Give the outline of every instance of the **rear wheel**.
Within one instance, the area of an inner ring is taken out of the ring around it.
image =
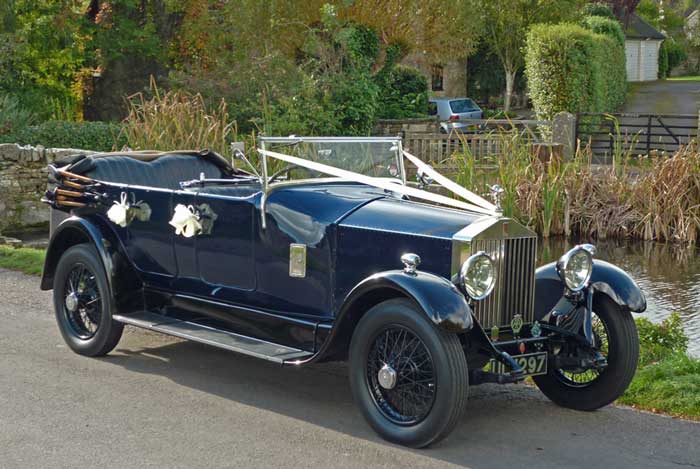
[[[123,325],[112,320],[111,304],[109,287],[102,263],[95,249],[91,245],[81,244],[70,248],[64,253],[59,261],[55,272],[53,293],[56,318],[61,333],[68,346],[77,353],[88,356],[100,356],[109,353],[119,343],[123,330]]]
[[[639,345],[636,327],[630,312],[622,309],[606,297],[596,297],[593,310],[593,327],[596,350],[607,358],[607,367],[600,371],[592,369],[584,370],[572,370],[550,369],[548,374],[532,377],[536,384],[543,393],[556,404],[572,409],[588,411],[595,410],[611,403],[625,392],[635,373],[639,352]]]
[[[368,422],[381,437],[393,442],[414,447],[423,447],[438,441],[448,435],[464,412],[468,391],[468,378],[466,358],[457,334],[448,333],[436,327],[414,303],[405,299],[394,299],[383,302],[369,310],[361,320],[354,332],[350,348],[350,382],[354,398]]]

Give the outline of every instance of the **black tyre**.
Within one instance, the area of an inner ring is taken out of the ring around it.
[[[611,403],[624,393],[635,374],[639,355],[639,342],[635,323],[629,311],[623,310],[605,296],[596,296],[593,309],[593,329],[598,351],[607,358],[608,366],[603,371],[589,370],[578,372],[550,369],[548,374],[533,377],[536,384],[547,397],[558,405],[576,410],[589,411],[595,410]]]
[[[350,349],[350,382],[354,398],[367,421],[380,436],[392,442],[413,447],[423,447],[440,440],[449,434],[463,414],[467,400],[468,390],[468,373],[466,357],[458,337],[436,327],[414,303],[405,299],[393,299],[381,303],[369,310],[360,321],[353,334]]]
[[[100,356],[109,353],[119,343],[123,330],[123,324],[112,321],[112,316],[109,287],[103,266],[98,254],[92,246],[84,244],[71,247],[63,254],[59,261],[55,272],[53,293],[56,318],[61,333],[68,346],[78,354],[89,356]]]

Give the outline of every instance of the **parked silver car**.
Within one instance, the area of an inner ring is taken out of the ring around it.
[[[483,110],[470,98],[432,98],[429,102],[429,114],[432,116],[437,116],[441,127],[441,132],[448,133],[455,131],[460,132],[472,132],[480,130],[482,126],[471,123],[465,120],[472,119],[483,119]]]

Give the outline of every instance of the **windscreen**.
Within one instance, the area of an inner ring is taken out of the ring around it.
[[[462,113],[474,111],[480,109],[473,100],[469,99],[460,99],[458,100],[454,100],[450,101],[450,108],[453,113]]]
[[[295,141],[285,142],[265,141],[264,145],[267,150],[299,158],[367,176],[383,178],[395,178],[401,180],[400,147],[397,140],[365,141],[359,139],[353,140],[330,140],[318,139],[308,140],[300,139]],[[324,177],[329,177],[329,175],[273,158],[267,158],[268,177],[274,178],[269,183]]]

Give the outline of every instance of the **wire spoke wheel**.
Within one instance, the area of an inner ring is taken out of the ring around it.
[[[102,313],[102,302],[96,277],[87,265],[77,262],[71,269],[67,276],[64,290],[65,294],[63,305],[63,312],[73,333],[82,340],[88,340],[96,334],[99,327]]]
[[[366,369],[368,386],[375,403],[384,416],[393,422],[402,425],[413,425],[423,420],[429,413],[434,403],[436,392],[436,378],[433,361],[428,348],[416,334],[408,328],[400,325],[391,325],[378,332],[372,344],[368,355]]]
[[[577,387],[583,387],[591,385],[594,382],[606,371],[604,370],[591,369],[583,370],[562,370],[556,370],[561,381],[570,386]],[[593,312],[592,315],[592,326],[594,338],[594,349],[600,353],[603,357],[608,358],[609,348],[609,336],[607,328],[604,322]]]

